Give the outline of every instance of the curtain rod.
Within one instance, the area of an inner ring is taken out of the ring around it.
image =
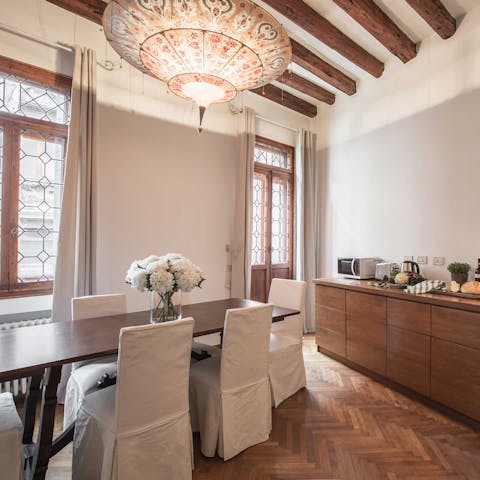
[[[26,39],[31,40],[49,47],[51,48],[73,52],[73,46],[56,42],[51,42],[42,38],[23,31],[2,23],[0,23],[0,30],[6,31],[15,35],[20,36]]]
[[[296,129],[279,123],[271,120],[260,115],[256,114],[255,115],[256,118],[276,126],[289,130],[293,132],[298,133],[300,129]]]
[[[48,47],[56,49],[70,52],[70,53],[74,51],[74,47],[72,45],[56,42],[52,42],[44,39],[21,30],[16,29],[6,24],[0,23],[0,29],[7,32],[38,43]],[[114,70],[117,65],[113,62],[109,60],[105,60],[104,62],[97,61],[97,65],[98,65],[109,71]]]

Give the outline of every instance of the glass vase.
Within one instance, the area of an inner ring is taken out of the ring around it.
[[[181,318],[181,304],[175,305],[172,299],[174,294],[172,292],[161,295],[152,290],[151,294],[150,317],[150,323],[159,323],[176,320]]]

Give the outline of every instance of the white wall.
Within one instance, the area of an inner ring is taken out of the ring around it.
[[[322,247],[323,275],[329,276],[335,273],[336,256],[381,256],[387,260],[400,261],[406,255],[428,255],[430,264],[423,269],[430,277],[446,279],[450,276],[444,267],[432,267],[432,256],[444,256],[447,264],[452,261],[467,261],[474,265],[480,256],[480,224],[476,210],[479,200],[480,164],[480,6],[469,11],[460,24],[456,35],[445,42],[433,33],[423,41],[417,57],[405,66],[394,60],[387,64],[382,78],[362,81],[355,97],[339,97],[335,107],[324,109],[315,126],[320,140],[320,155],[324,170]]]
[[[143,75],[123,62],[123,68],[110,72],[98,67],[99,136],[98,151],[98,276],[99,293],[127,291],[130,311],[147,308],[148,298],[128,288],[124,283],[124,274],[130,262],[148,254],[178,251],[188,256],[204,269],[207,280],[202,289],[191,293],[184,301],[196,301],[228,297],[229,291],[225,288],[227,257],[224,246],[230,243],[233,223],[234,169],[237,152],[236,136],[239,117],[231,114],[226,105],[214,106],[207,111],[204,122],[205,130],[200,136],[195,130],[198,114],[191,104],[168,93],[164,84]],[[87,46],[96,50],[98,60],[118,60],[118,56],[111,50],[98,26],[42,0],[2,0],[2,23],[50,41]],[[65,74],[71,74],[72,64],[71,54],[55,50],[0,30],[0,54]],[[294,128],[309,127],[309,119],[246,91],[236,102],[237,106],[250,105],[263,117]],[[292,131],[272,127],[267,122],[259,121],[259,129],[276,139],[292,144]],[[27,303],[21,299],[8,301],[9,311],[27,309]],[[38,299],[43,308],[50,298]],[[0,313],[8,306],[0,300]]]

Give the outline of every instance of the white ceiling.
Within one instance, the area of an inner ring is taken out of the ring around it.
[[[392,62],[402,63],[361,26],[331,0],[303,0],[346,35],[380,60],[386,63],[385,68]],[[254,2],[267,10],[283,23],[290,36],[307,47],[319,56],[351,77],[360,80],[371,76],[369,74],[351,62],[281,15],[262,1],[257,0]],[[431,27],[411,8],[405,0],[374,0],[382,9],[416,44],[435,34]],[[458,22],[467,12],[480,5],[480,0],[442,0],[445,6]],[[292,65],[292,70],[296,73],[339,95],[345,95],[325,82],[296,65]],[[301,97],[318,104],[316,100],[289,90]]]

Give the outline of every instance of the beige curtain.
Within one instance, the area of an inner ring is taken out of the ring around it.
[[[296,148],[295,170],[296,174],[295,186],[296,196],[295,203],[296,225],[295,232],[296,236],[295,241],[296,248],[295,257],[295,277],[300,280],[305,280],[307,285],[304,332],[315,332],[315,304],[314,287],[311,280],[320,276],[320,207],[319,203],[321,183],[320,166],[316,153],[316,138],[314,134],[302,129],[299,133]]]
[[[251,276],[251,248],[252,226],[252,207],[253,197],[252,188],[254,164],[255,130],[255,111],[249,108],[243,108],[241,123],[241,130],[239,136],[239,157],[237,162],[234,228],[234,234],[232,246],[232,270],[231,293],[232,297],[250,298]]]
[[[95,294],[95,250],[96,226],[95,181],[96,105],[96,59],[94,50],[80,48],[76,46],[75,51],[74,69],[72,83],[71,116],[67,149],[64,184],[59,234],[53,299],[52,316],[54,321],[71,321],[71,297]],[[59,391],[59,400],[63,399],[66,382],[70,370],[65,367]]]

